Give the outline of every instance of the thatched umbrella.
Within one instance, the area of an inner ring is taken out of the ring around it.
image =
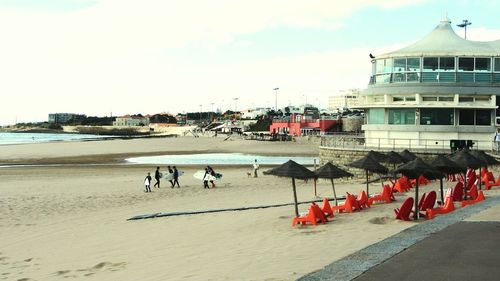
[[[447,174],[453,174],[462,173],[466,171],[468,167],[461,166],[457,163],[451,160],[443,155],[438,155],[430,164],[441,172]],[[444,203],[443,181],[442,177],[441,179],[440,177],[440,188],[441,202]]]
[[[399,153],[401,157],[402,155],[402,157],[407,160],[404,162],[408,162],[413,160],[417,158],[417,156],[409,151],[410,150],[407,149],[403,150],[403,151]]]
[[[439,172],[436,168],[426,163],[419,158],[413,160],[398,167],[394,172],[397,173],[401,173],[407,177],[411,179],[416,179],[415,198],[415,212],[414,219],[417,220],[419,216],[418,203],[419,199],[418,195],[419,187],[419,182],[418,180],[420,176],[424,176],[428,179],[435,179],[442,178],[443,174]]]
[[[499,162],[494,158],[488,155],[482,151],[474,150],[468,152],[475,157],[482,161],[483,164],[482,167],[486,167],[486,169],[489,165],[493,165]],[[479,190],[481,190],[481,179],[480,177],[479,184]],[[481,176],[481,171],[480,174]]]
[[[335,166],[329,162],[328,161],[325,165],[320,168],[315,172],[317,177],[320,178],[330,179],[331,181],[334,197],[335,206],[338,206],[336,193],[333,179],[337,178],[346,177],[353,177],[354,175],[350,173]]]
[[[296,190],[295,179],[299,179],[304,180],[316,178],[316,174],[305,167],[297,163],[290,159],[289,161],[279,166],[269,170],[265,171],[265,175],[266,174],[272,175],[280,177],[288,177],[292,178],[292,185],[294,198],[295,214],[297,218],[299,215],[298,208],[298,204]]]
[[[356,161],[349,164],[348,165],[348,166],[357,168],[365,170],[366,176],[366,191],[368,197],[369,195],[369,185],[368,172],[373,172],[381,174],[385,174],[389,171],[388,170],[385,166],[382,165],[376,160],[369,155],[366,155],[366,156]]]
[[[474,170],[479,168],[483,166],[484,162],[481,160],[471,155],[468,151],[464,150],[461,150],[456,152],[449,156],[450,160],[454,161],[459,165],[465,167],[470,168]],[[464,176],[464,199],[466,199],[467,195],[467,176],[465,171]]]
[[[373,150],[370,150],[367,155],[373,158],[379,162],[384,162],[384,160],[388,157],[384,154]]]

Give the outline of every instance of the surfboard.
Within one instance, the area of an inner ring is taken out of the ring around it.
[[[204,180],[205,172],[204,170],[200,170],[194,173],[193,177],[200,180]],[[213,181],[220,180],[222,178],[222,174],[218,173],[216,173],[215,176],[209,175],[208,174],[207,180],[211,180]]]
[[[165,180],[173,180],[174,178],[174,173],[167,173],[163,174],[165,175]],[[178,175],[179,177],[183,175],[184,173],[184,172],[179,170],[178,173]]]

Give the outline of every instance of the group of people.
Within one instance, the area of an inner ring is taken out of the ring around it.
[[[210,187],[208,184],[208,182],[210,182],[212,186],[212,188],[215,188],[216,186],[214,180],[216,176],[216,174],[212,167],[208,166],[205,169],[205,173],[203,177],[203,183],[204,189],[210,189]]]
[[[178,180],[179,176],[179,172],[176,167],[177,166],[170,167],[172,166],[167,166],[168,172],[169,174],[173,174],[173,179],[170,179],[169,181],[171,185],[171,188],[173,188],[177,185],[178,188],[180,188],[180,185]],[[160,169],[159,165],[156,169],[154,177],[156,182],[155,181],[154,187],[160,188],[160,184],[162,176],[162,172],[161,174]],[[145,186],[145,192],[152,192],[151,189],[151,184],[152,180],[151,173],[148,172],[146,177],[145,178],[144,182]]]

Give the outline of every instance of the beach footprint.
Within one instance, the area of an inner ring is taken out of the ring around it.
[[[370,223],[375,224],[383,225],[388,223],[394,220],[389,217],[377,217],[369,220]]]
[[[110,262],[101,262],[91,267],[87,268],[78,269],[74,271],[70,270],[60,270],[53,273],[54,276],[66,278],[75,277],[86,277],[94,275],[100,272],[106,272],[104,271],[112,272],[121,270],[125,268],[127,263],[125,262],[114,263]]]

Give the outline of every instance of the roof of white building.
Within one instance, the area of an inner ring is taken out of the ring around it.
[[[485,42],[466,40],[457,35],[451,27],[451,22],[446,16],[432,32],[420,40],[406,47],[396,51],[377,56],[377,59],[389,57],[434,56],[500,56],[500,40],[490,41]]]

